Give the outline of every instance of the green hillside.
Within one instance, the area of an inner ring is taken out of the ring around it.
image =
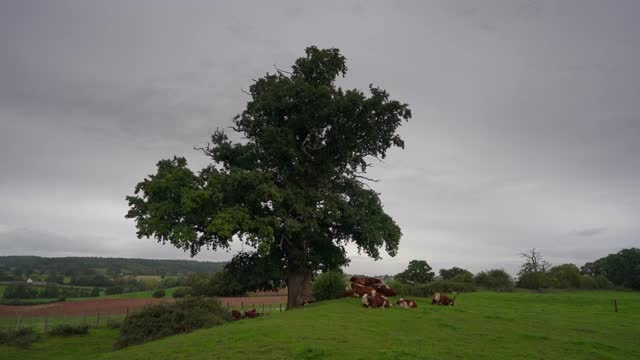
[[[362,308],[356,298],[317,303],[302,309],[252,320],[245,320],[184,335],[171,337],[114,352],[108,345],[114,343],[118,333],[114,330],[98,330],[87,337],[46,340],[25,351],[0,347],[0,353],[9,358],[32,359],[80,359],[84,358],[109,359],[384,359],[623,359],[640,359],[640,292],[573,292],[546,294],[478,292],[459,295],[456,307],[437,307],[429,305],[429,299],[418,299],[419,308],[412,310],[397,308],[374,310]],[[613,312],[613,298],[620,303],[619,313]]]
[[[0,271],[8,272],[22,277],[34,274],[57,274],[64,275],[93,273],[100,274],[172,275],[187,274],[196,272],[213,273],[221,269],[225,263],[188,260],[163,260],[128,258],[77,257],[56,257],[20,256],[1,256],[0,261]]]

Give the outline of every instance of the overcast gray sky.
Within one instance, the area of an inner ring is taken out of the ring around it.
[[[551,263],[582,263],[640,243],[640,26],[638,1],[343,1],[287,2],[201,1],[1,1],[0,5],[0,255],[95,256],[162,258],[189,258],[184,252],[148,239],[136,239],[134,223],[124,218],[127,208],[125,197],[142,178],[154,171],[156,161],[176,154],[186,156],[195,170],[207,160],[192,147],[206,142],[212,129],[229,126],[234,115],[242,111],[248,97],[239,90],[251,85],[251,79],[290,65],[310,45],[339,48],[348,60],[349,71],[341,86],[366,88],[370,82],[388,90],[394,98],[410,104],[414,117],[400,129],[407,148],[393,152],[371,172],[387,212],[401,225],[403,235],[398,256],[374,262],[352,251],[351,273],[379,274],[400,272],[411,259],[425,259],[436,269],[458,265],[474,271],[502,266],[513,273],[518,268],[520,250],[538,247]],[[203,252],[196,260],[227,260],[241,245],[230,252]]]

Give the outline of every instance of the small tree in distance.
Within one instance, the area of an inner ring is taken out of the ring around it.
[[[411,260],[406,270],[396,275],[394,278],[399,281],[405,283],[428,283],[432,281],[435,275],[430,265],[426,261],[422,260]]]

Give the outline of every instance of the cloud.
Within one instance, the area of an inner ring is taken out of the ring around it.
[[[595,228],[589,228],[578,230],[577,230],[573,233],[578,236],[589,237],[599,235],[609,230],[605,227],[597,227]]]
[[[123,218],[127,208],[124,198],[164,158],[185,154],[194,170],[208,163],[192,146],[206,142],[212,129],[229,127],[231,117],[242,111],[247,98],[240,90],[267,72],[274,72],[273,63],[284,69],[309,45],[340,48],[348,59],[349,73],[338,84],[344,88],[366,88],[370,82],[388,90],[392,97],[409,103],[415,117],[399,129],[407,148],[391,150],[383,163],[376,162],[370,176],[382,181],[371,185],[380,193],[386,211],[400,224],[403,233],[398,256],[374,262],[349,249],[353,260],[348,271],[373,274],[401,272],[411,259],[426,259],[435,268],[461,266],[476,271],[493,267],[518,268],[520,250],[537,247],[554,262],[585,262],[637,243],[640,230],[636,217],[640,210],[640,126],[636,116],[640,111],[640,49],[635,45],[640,26],[636,18],[640,5],[633,2],[610,6],[601,2],[568,1],[515,3],[504,0],[473,5],[448,1],[407,3],[400,7],[385,3],[354,4],[349,11],[334,11],[342,2],[318,2],[301,8],[294,2],[241,4],[216,2],[204,3],[112,2],[108,4],[59,2],[5,2],[0,5],[0,163],[0,247],[16,253],[75,254],[184,258],[187,254],[149,239],[136,239],[134,223]],[[204,252],[198,259],[229,259],[234,252]]]

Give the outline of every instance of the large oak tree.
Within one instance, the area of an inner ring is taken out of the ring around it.
[[[249,90],[251,98],[244,111],[233,119],[233,130],[241,135],[242,142],[233,142],[223,131],[214,131],[209,144],[202,150],[213,162],[197,174],[188,168],[186,158],[179,157],[157,163],[157,173],[146,178],[135,187],[135,195],[127,197],[130,209],[126,217],[135,219],[138,237],[153,237],[163,243],[168,242],[195,255],[204,247],[212,250],[228,248],[235,238],[256,250],[248,257],[245,253],[239,263],[255,263],[256,258],[263,268],[267,264],[275,274],[281,273],[288,287],[288,308],[299,306],[310,296],[310,284],[314,271],[335,269],[348,263],[344,246],[353,242],[359,250],[375,259],[380,258],[379,249],[383,247],[390,256],[396,255],[401,234],[400,228],[384,210],[377,193],[369,187],[371,179],[365,176],[371,160],[384,158],[388,149],[393,146],[404,147],[403,141],[396,132],[402,121],[412,117],[408,105],[391,99],[385,90],[370,85],[368,93],[355,89],[346,91],[334,84],[337,77],[347,73],[346,58],[337,50],[308,47],[305,56],[296,60],[290,71],[278,70],[254,81]]]

